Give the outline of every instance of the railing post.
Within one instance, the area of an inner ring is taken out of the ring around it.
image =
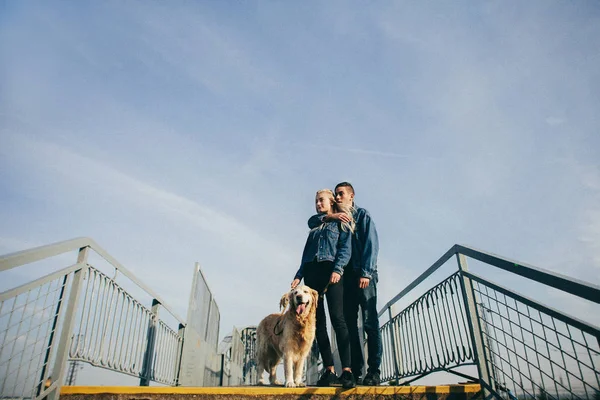
[[[399,370],[398,359],[396,351],[395,338],[395,325],[393,321],[392,310],[392,309],[391,305],[388,309],[388,313],[390,325],[390,339],[393,356],[394,367],[395,375],[396,380],[399,381],[399,374],[400,376]]]
[[[225,357],[225,353],[221,354],[219,358],[220,358],[221,367],[220,369],[219,386],[222,387],[223,387],[224,379]],[[233,341],[233,336],[232,339]]]
[[[61,310],[64,294],[65,288],[67,284],[68,280],[68,275],[65,275],[62,284],[58,299],[56,308],[50,333],[48,341],[46,348],[45,356],[38,386],[36,396],[39,397],[43,391],[49,387],[52,383],[51,375],[46,379],[46,374],[49,362],[52,352],[54,341],[54,336],[56,332]]]
[[[81,284],[88,269],[86,264],[88,255],[89,247],[84,247],[79,250],[77,264],[84,264],[85,266],[73,273],[73,278],[62,328],[60,330],[60,336],[56,352],[56,357],[52,371],[53,383],[54,389],[49,392],[46,396],[47,400],[57,400],[60,395],[60,389],[63,381],[68,359],[69,349],[78,303],[79,294],[81,290]]]
[[[152,317],[148,324],[147,343],[142,369],[142,376],[140,380],[140,386],[149,386],[150,382],[152,379],[152,368],[154,356],[156,332],[156,327],[157,325],[159,308],[160,304],[158,300],[153,299],[151,311]]]
[[[491,376],[491,366],[488,352],[484,346],[483,338],[480,321],[478,316],[477,305],[471,279],[465,276],[462,272],[468,271],[467,260],[463,254],[457,253],[457,260],[460,273],[460,278],[461,288],[471,339],[474,349],[474,355],[476,364],[478,368],[479,379],[482,386],[483,395],[486,399],[491,395],[498,397],[496,392],[495,383]]]
[[[175,363],[176,373],[175,386],[180,386],[180,377],[183,354],[185,335],[185,329],[186,329],[184,325],[180,323],[179,326],[178,333],[181,339],[179,346],[177,357],[176,364]]]

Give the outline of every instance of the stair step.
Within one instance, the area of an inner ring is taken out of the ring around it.
[[[346,389],[333,387],[325,388],[316,387],[296,388],[244,386],[236,387],[138,387],[80,386],[64,386],[61,390],[61,400],[199,400],[209,399],[228,400],[262,399],[269,400],[318,400],[333,399],[356,400],[386,399],[467,400],[477,397],[481,389],[479,384],[467,384],[463,385],[427,386],[396,386],[358,387],[351,389]]]

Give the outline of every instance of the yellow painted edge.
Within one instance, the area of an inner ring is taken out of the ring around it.
[[[481,391],[480,384],[468,384],[464,385],[422,386],[397,386],[357,387],[353,389],[345,389],[338,387],[330,387],[326,388],[318,387],[293,388],[273,387],[159,387],[119,386],[62,386],[60,395],[81,394],[99,394],[103,393],[116,394],[220,394],[240,395],[244,394],[261,395],[272,395],[284,393],[295,394],[320,394],[327,395],[339,393],[350,394],[376,394],[380,395],[393,394],[429,393],[446,394],[453,392],[475,393]]]

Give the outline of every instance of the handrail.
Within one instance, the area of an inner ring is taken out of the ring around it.
[[[490,253],[463,245],[455,244],[449,250],[418,277],[395,296],[382,307],[378,314],[380,317],[395,303],[412,290],[438,269],[453,256],[456,254],[462,254],[495,267],[518,275],[566,292],[596,303],[600,303],[600,286],[585,282],[524,263],[506,258]]]
[[[27,250],[11,253],[4,256],[0,257],[0,272],[58,255],[83,248],[88,247],[93,250],[99,255],[130,280],[150,295],[166,310],[184,326],[186,325],[186,321],[182,318],[164,302],[160,296],[147,286],[94,241],[93,239],[86,237],[81,237],[73,239],[42,246]]]
[[[378,316],[380,316],[392,305],[421,283],[424,280],[432,274],[438,269],[456,253],[456,245],[451,248],[441,257],[418,277],[395,296],[382,307],[381,311],[379,311]]]
[[[198,265],[194,272],[194,289],[190,295],[188,318],[186,322],[163,302],[162,298],[90,238],[82,237],[0,256],[0,276],[21,269],[35,271],[41,263],[52,268],[49,273],[39,271],[36,279],[0,293],[0,307],[4,316],[0,329],[7,333],[0,344],[3,369],[9,372],[0,378],[0,397],[7,397],[56,400],[65,376],[68,359],[82,361],[96,367],[107,369],[139,378],[141,387],[156,382],[167,385],[203,385],[218,384],[225,358],[217,353],[216,342],[218,338],[220,315],[217,304]],[[235,355],[240,371],[230,374],[228,382],[241,383],[241,356]],[[137,299],[121,284],[127,281],[126,287],[137,292]],[[75,252],[77,259],[74,264],[67,261]],[[95,267],[95,263],[102,264],[102,270]],[[205,324],[198,330],[198,320]],[[70,266],[61,269],[56,263]],[[151,307],[146,303],[149,298],[153,301]],[[196,305],[196,298],[203,301]]]
[[[51,257],[57,256],[70,251],[78,250],[84,247],[88,247],[93,240],[89,238],[83,237],[59,242],[34,248],[16,252],[0,256],[0,272],[4,271],[27,264],[45,259]]]
[[[492,282],[476,274],[469,272],[463,272],[463,274],[472,279],[483,284],[492,289],[509,296],[514,299],[522,303],[535,308],[574,327],[595,337],[600,337],[600,328],[592,323],[583,321],[578,318],[566,315],[555,309],[544,305],[526,296],[517,293],[501,285]]]
[[[40,285],[54,280],[69,274],[77,270],[82,269],[85,265],[81,263],[77,263],[75,264],[57,271],[46,275],[40,278],[12,289],[7,290],[1,293],[0,294],[0,302],[4,301],[19,294],[32,289]]]
[[[591,301],[596,303],[600,303],[600,286],[585,282],[524,263],[512,260],[487,252],[460,245],[455,245],[457,252],[464,255],[493,266],[552,287]]]
[[[388,302],[378,314],[389,313],[389,320],[380,326],[383,347],[382,366],[382,379],[398,381],[410,377],[408,383],[439,370],[459,374],[452,369],[472,363],[476,365],[485,396],[501,397],[500,391],[508,387],[524,396],[535,396],[536,391],[552,390],[555,397],[567,393],[573,398],[583,399],[597,392],[598,367],[594,362],[600,355],[600,327],[567,314],[470,272],[466,261],[470,258],[549,288],[557,289],[581,299],[600,305],[600,286],[463,245],[456,244]],[[460,289],[439,292],[440,284],[436,285],[398,313],[393,315],[392,307],[454,256],[459,266],[445,282],[456,276]],[[455,337],[466,338],[475,352],[463,359],[455,357],[454,349],[461,349]],[[563,382],[563,376],[567,376],[567,383]],[[466,321],[466,327],[460,323]]]

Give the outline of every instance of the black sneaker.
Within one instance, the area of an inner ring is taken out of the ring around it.
[[[362,382],[364,386],[378,386],[380,383],[380,377],[379,373],[372,373],[368,372]]]
[[[356,385],[362,385],[362,383],[363,379],[358,374],[353,372],[355,383],[356,381]]]
[[[322,387],[328,387],[338,383],[338,378],[335,373],[330,371],[329,369],[325,369],[321,376],[317,382],[317,386]]]
[[[356,386],[356,382],[353,373],[347,370],[343,370],[343,371],[339,379],[341,384],[342,384],[342,387],[346,389],[353,388]]]

